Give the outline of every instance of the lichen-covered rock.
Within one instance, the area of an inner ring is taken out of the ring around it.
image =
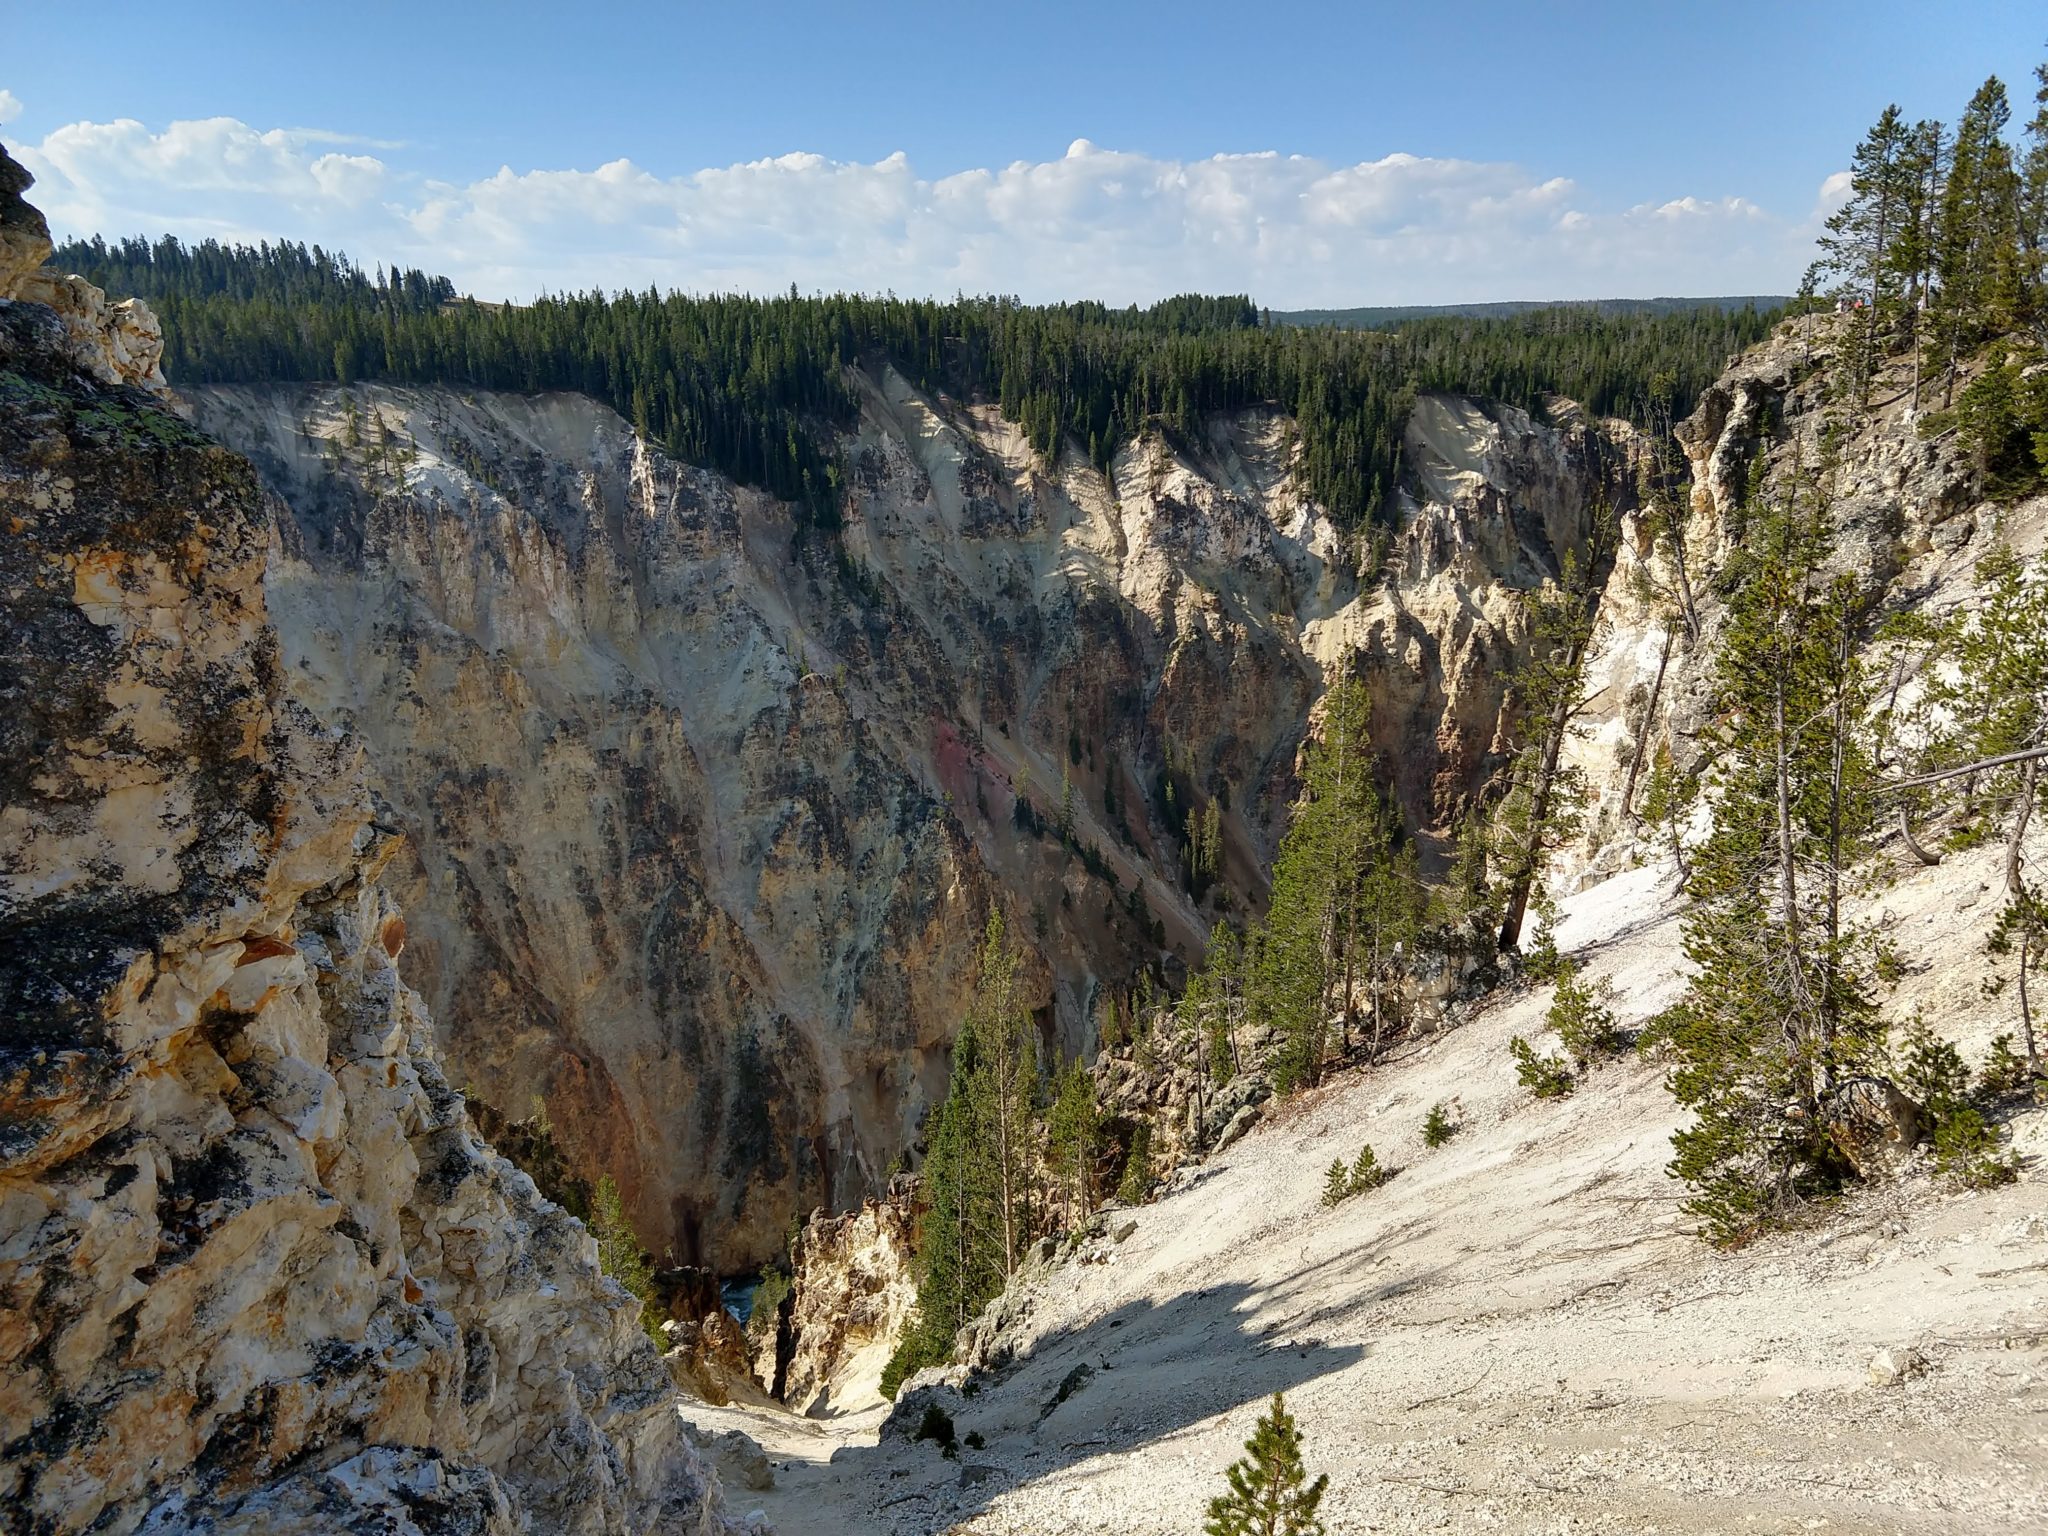
[[[263,594],[272,515],[249,463],[196,432],[147,391],[80,372],[71,334],[47,306],[0,304],[0,1088],[0,1505],[22,1531],[681,1532],[721,1530],[717,1485],[687,1442],[674,1395],[628,1297],[599,1273],[589,1234],[479,1139],[438,1062],[422,1001],[397,973],[406,930],[376,878],[400,844],[373,812],[358,744],[288,699]]]

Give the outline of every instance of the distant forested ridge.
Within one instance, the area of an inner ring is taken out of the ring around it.
[[[1381,306],[1265,312],[1266,323],[1277,325],[1322,326],[1354,329],[1374,329],[1430,318],[1507,318],[1547,309],[1584,309],[1603,316],[1664,315],[1699,309],[1776,311],[1794,302],[1792,295],[1742,295],[1699,297],[1657,297],[1641,299],[1502,301],[1442,305]]]
[[[1248,297],[1179,296],[1142,309],[1084,303],[1031,306],[1000,297],[930,301],[856,295],[758,297],[645,292],[561,294],[516,307],[457,298],[449,280],[412,270],[366,273],[343,256],[299,244],[189,245],[169,239],[67,242],[50,264],[153,305],[165,326],[167,371],[181,382],[382,381],[521,391],[574,390],[605,400],[672,453],[799,504],[818,526],[836,526],[841,476],[831,437],[858,413],[845,365],[884,358],[924,390],[995,402],[1047,458],[1068,443],[1106,470],[1118,448],[1152,425],[1192,442],[1209,414],[1270,403],[1299,423],[1306,487],[1344,527],[1357,528],[1378,516],[1397,478],[1401,432],[1418,391],[1456,391],[1539,409],[1548,393],[1566,394],[1594,411],[1646,422],[1682,415],[1733,354],[1762,337],[1774,316],[1756,307],[1610,315],[1578,305],[1497,318],[1431,317],[1376,331],[1265,325]]]

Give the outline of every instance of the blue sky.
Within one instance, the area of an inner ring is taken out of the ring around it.
[[[441,269],[488,297],[570,286],[958,288],[1130,301],[1188,288],[1247,289],[1274,306],[1786,289],[1796,282],[1831,177],[1886,100],[1916,115],[1951,117],[1987,72],[2005,76],[2024,122],[2048,31],[2040,4],[1476,4],[1130,4],[474,5],[97,5],[89,38],[64,6],[16,7],[0,72],[0,133],[40,177],[36,197],[60,229],[315,238],[362,256]]]

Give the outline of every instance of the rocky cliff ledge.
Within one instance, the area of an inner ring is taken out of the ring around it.
[[[436,1060],[430,1020],[395,968],[406,926],[375,880],[399,840],[376,820],[356,744],[287,700],[263,589],[273,516],[249,463],[190,428],[158,399],[148,319],[66,286],[64,310],[15,299],[48,243],[20,196],[28,178],[0,153],[0,651],[0,1501],[6,1530],[32,1532],[714,1533],[727,1529],[716,1482],[687,1441],[665,1373],[627,1297],[599,1273],[590,1236],[481,1140]]]

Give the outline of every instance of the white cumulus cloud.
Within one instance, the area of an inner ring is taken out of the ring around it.
[[[18,118],[24,109],[21,101],[11,90],[0,88],[0,125],[8,124]]]
[[[69,123],[19,152],[39,181],[36,197],[60,232],[303,239],[350,251],[363,261],[424,266],[485,297],[526,297],[545,289],[674,287],[697,291],[853,289],[918,294],[981,292],[1136,301],[1184,290],[1246,291],[1274,307],[1787,289],[1804,260],[1805,222],[1780,219],[1744,197],[1685,193],[1605,212],[1571,179],[1511,164],[1395,153],[1351,166],[1269,151],[1180,160],[1117,150],[1078,137],[1060,157],[927,178],[901,153],[870,163],[797,153],[665,177],[622,157],[591,169],[512,168],[466,183],[438,180],[380,159],[403,145],[312,128],[261,130],[227,117],[149,126],[132,120]]]

